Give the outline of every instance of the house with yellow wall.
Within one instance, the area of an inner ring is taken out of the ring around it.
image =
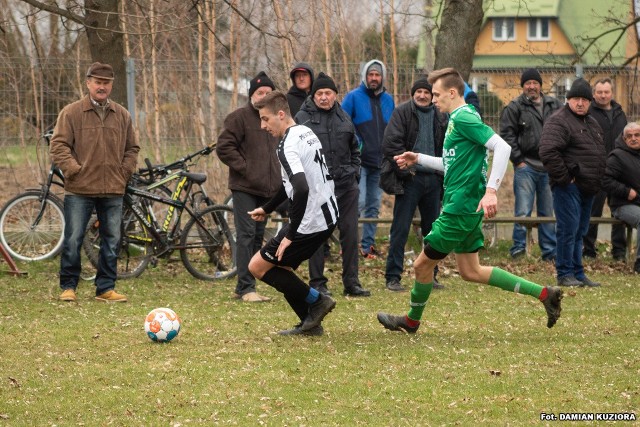
[[[615,97],[625,110],[637,119],[640,102],[640,70],[637,59],[629,63],[628,59],[639,55],[637,26],[623,27],[634,19],[634,0],[485,0],[485,11],[483,24],[475,46],[475,52],[469,84],[479,93],[493,93],[505,104],[521,93],[520,76],[524,69],[534,67],[540,71],[543,79],[543,91],[564,101],[564,97],[574,79],[581,75],[593,83],[596,79],[607,76],[614,80]],[[425,68],[426,48],[430,44],[426,40],[421,44],[417,68]],[[435,6],[431,9],[435,11],[440,9]]]

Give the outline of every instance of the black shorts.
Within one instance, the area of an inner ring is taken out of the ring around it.
[[[275,255],[278,248],[283,238],[287,235],[289,228],[289,224],[285,224],[276,236],[268,241],[265,246],[261,248],[260,253],[264,260],[275,265],[296,269],[302,262],[307,260],[320,248],[333,232],[335,225],[324,231],[310,234],[305,234],[297,233],[293,239],[291,244],[286,249],[280,262]]]

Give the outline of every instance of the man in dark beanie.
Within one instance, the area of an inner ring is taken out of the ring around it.
[[[254,221],[247,213],[269,201],[281,186],[280,166],[276,154],[278,140],[262,129],[260,117],[254,105],[275,89],[274,84],[263,70],[249,82],[249,102],[231,113],[224,119],[224,127],[218,138],[216,149],[219,159],[230,168],[228,186],[232,193],[234,216],[237,238],[236,262],[238,274],[234,297],[246,302],[260,302],[270,300],[256,292],[256,281],[248,269],[249,261],[262,245],[266,221]]]
[[[400,284],[404,265],[404,250],[416,208],[420,209],[421,233],[424,237],[431,231],[432,223],[439,216],[442,185],[442,175],[430,169],[417,165],[408,170],[400,170],[392,157],[409,151],[441,157],[447,122],[446,116],[438,111],[432,103],[432,86],[426,78],[420,78],[412,84],[411,93],[412,99],[398,106],[393,112],[388,125],[385,130],[383,142],[383,169],[381,179],[381,185],[386,192],[395,196],[393,211],[393,219],[390,231],[390,243],[385,272],[386,288],[391,291],[404,291],[405,287]],[[437,289],[445,287],[437,281],[438,268],[435,267],[433,287]],[[395,187],[386,185],[388,178],[401,184]]]
[[[548,119],[544,125],[539,150],[540,158],[549,175],[553,196],[553,202],[556,218],[556,263],[557,281],[559,286],[579,286],[596,287],[601,285],[586,277],[582,263],[583,239],[588,230],[592,204],[595,196],[601,189],[606,163],[605,149],[602,129],[598,123],[588,112],[593,93],[588,82],[582,78],[578,78],[573,83],[567,94],[567,104]]]
[[[337,100],[338,89],[333,79],[321,71],[314,81],[310,96],[306,99],[295,117],[295,121],[310,128],[318,137],[321,142],[328,170],[334,180],[339,213],[337,226],[339,230],[342,255],[342,279],[345,295],[354,296],[369,296],[370,292],[360,286],[358,270],[359,263],[358,242],[358,182],[360,171],[360,153],[354,127],[349,116],[344,112]],[[324,251],[322,247],[309,259],[310,286],[325,294],[330,294],[327,285],[328,279],[323,275],[325,262]]]
[[[310,93],[314,79],[314,73],[310,65],[304,62],[300,62],[295,65],[290,72],[290,78],[292,82],[292,85],[286,95],[292,117],[294,117],[299,110],[302,104]]]
[[[65,190],[64,205],[65,225],[63,246],[61,255],[59,281],[62,292],[59,299],[69,302],[76,301],[76,289],[79,281],[81,268],[81,246],[91,214],[95,209],[99,222],[99,232],[102,241],[99,252],[99,262],[95,278],[96,300],[104,302],[127,302],[126,296],[115,292],[123,199],[127,182],[136,169],[139,146],[137,142],[130,114],[126,109],[109,98],[114,82],[114,73],[110,64],[94,62],[86,72],[87,96],[67,106],[59,114],[51,141],[50,152],[52,160],[62,171],[65,177]]]
[[[561,102],[555,98],[542,93],[542,79],[537,69],[531,68],[523,72],[520,81],[522,93],[508,104],[502,112],[500,119],[500,135],[511,147],[510,159],[513,164],[514,172],[513,188],[515,197],[514,217],[530,217],[536,204],[537,216],[553,217],[553,200],[548,175],[539,156],[539,145],[544,123],[552,114],[562,107]],[[549,223],[538,225],[538,239],[543,261],[552,261],[556,255],[556,243],[555,224]],[[511,257],[516,258],[526,254],[527,239],[526,229],[523,225],[515,223],[512,234],[513,244],[510,250]]]

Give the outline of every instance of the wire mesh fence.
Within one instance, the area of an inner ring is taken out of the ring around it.
[[[247,102],[246,94],[249,79],[258,72],[247,64],[235,69],[227,62],[215,63],[215,85],[209,82],[210,71],[208,65],[187,61],[158,61],[152,65],[149,61],[134,60],[133,65],[133,97],[128,108],[135,113],[136,128],[142,149],[141,159],[148,156],[154,162],[169,162],[202,146],[215,142],[225,116],[231,111]],[[78,99],[85,93],[84,73],[90,61],[75,61],[51,59],[38,63],[26,58],[8,58],[0,66],[0,181],[7,189],[0,202],[27,187],[38,185],[36,142],[40,134],[54,125],[59,112],[65,105]],[[506,104],[521,93],[520,80],[521,69],[485,69],[472,71],[469,83],[479,96],[484,121],[497,131],[500,113]],[[639,69],[582,69],[585,78],[593,82],[598,78],[611,77],[614,82],[614,97],[622,106],[630,120],[640,119]],[[397,66],[398,72],[395,76],[392,67],[388,67],[387,89],[399,103],[409,100],[411,84],[422,73],[412,65],[405,64]],[[576,76],[576,70],[568,68],[540,69],[543,81],[543,91],[562,100]],[[213,155],[198,166],[209,175],[208,191],[222,200],[226,191],[226,169]],[[360,64],[348,64],[346,68],[334,64],[330,73],[339,87],[339,99],[360,83]],[[279,89],[286,91],[291,83],[287,69],[266,70]],[[324,71],[321,66],[312,64],[317,72]]]

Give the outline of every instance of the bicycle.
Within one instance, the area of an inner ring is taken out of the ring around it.
[[[143,159],[147,167],[140,169],[132,178],[130,182],[135,186],[160,196],[179,200],[187,180],[183,172],[188,172],[190,166],[196,163],[203,156],[208,155],[215,149],[215,145],[211,145],[167,165],[152,165],[148,158]],[[155,259],[147,259],[146,253],[141,253],[139,249],[132,246],[129,252],[119,251],[118,278],[123,279],[138,277],[146,268],[149,261],[155,263]],[[83,248],[87,257],[93,266],[97,267],[100,246],[99,223],[96,218],[92,218],[87,227],[83,244]],[[215,204],[207,194],[205,188],[198,182],[193,183],[198,186],[197,191],[189,191],[185,202],[197,211]],[[166,204],[154,204],[152,199],[146,201],[153,206],[151,212],[155,218],[165,218],[162,229],[166,233],[173,224],[177,217],[174,213],[176,208]],[[131,212],[127,213],[127,209],[123,209],[123,222],[130,227],[135,226]],[[176,180],[175,193],[166,185]]]
[[[226,278],[236,274],[235,257],[235,232],[232,209],[223,205],[213,205],[202,208],[193,202],[191,191],[194,185],[202,187],[207,175],[179,170],[177,174],[180,179],[171,197],[162,196],[141,188],[135,177],[125,191],[119,261],[119,276],[125,274],[132,276],[140,275],[150,263],[156,263],[158,258],[168,258],[174,250],[179,250],[182,262],[189,273],[198,279],[211,280]],[[167,213],[160,224],[154,211],[157,203],[168,206]],[[190,218],[183,229],[181,219],[185,210]],[[87,244],[95,250],[97,242],[89,240]],[[88,234],[84,236],[86,243]]]
[[[12,257],[24,261],[39,261],[54,257],[61,251],[63,243],[65,223],[63,202],[61,198],[52,193],[52,186],[64,187],[64,177],[61,170],[51,163],[46,179],[40,184],[40,188],[31,188],[17,195],[8,201],[0,212],[0,239]],[[44,159],[40,154],[41,148],[46,148],[47,152],[50,140],[53,132],[49,131],[42,135],[36,148],[38,156],[38,162],[42,171]]]

